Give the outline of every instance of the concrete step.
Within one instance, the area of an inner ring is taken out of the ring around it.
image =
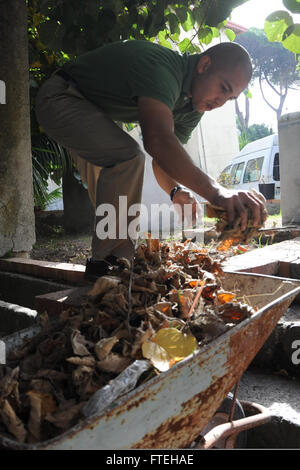
[[[285,376],[267,374],[260,370],[249,368],[243,375],[239,387],[237,397],[238,399],[257,403],[265,407],[273,417],[270,423],[265,424],[247,431],[247,448],[280,449],[300,449],[300,378],[293,379]]]

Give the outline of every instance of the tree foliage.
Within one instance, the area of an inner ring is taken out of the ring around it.
[[[201,52],[204,45],[208,44],[224,30],[230,40],[234,39],[234,33],[226,27],[226,20],[233,9],[247,0],[200,0],[196,1],[184,0],[178,1],[156,0],[28,0],[28,18],[29,56],[31,82],[32,138],[35,200],[41,202],[46,195],[48,175],[53,179],[66,165],[67,154],[57,147],[41,133],[35,118],[34,109],[35,96],[41,82],[50,76],[54,70],[68,60],[88,51],[114,41],[133,39],[145,39],[157,42],[169,48],[177,47],[180,52]],[[190,39],[183,36],[182,32],[189,33]],[[58,163],[61,158],[62,164]]]
[[[247,144],[254,141],[273,134],[274,132],[272,128],[268,128],[265,124],[253,124],[245,129],[241,127],[239,120],[237,118],[237,127],[240,133],[239,136],[239,146],[240,150]]]
[[[252,28],[245,33],[238,36],[234,41],[245,47],[248,51],[251,57],[253,65],[253,79],[258,79],[263,98],[268,105],[276,114],[278,119],[280,117],[289,88],[299,79],[296,69],[297,64],[294,54],[286,49],[280,42],[269,42],[263,30]],[[267,84],[279,98],[278,106],[274,106],[274,101],[266,100],[264,88]]]
[[[48,75],[54,67],[73,57],[108,43],[121,40],[138,39],[156,40],[161,44],[167,47],[172,47],[172,43],[176,44],[181,52],[194,52],[201,51],[201,45],[210,43],[214,37],[218,37],[220,28],[226,29],[225,24],[233,9],[248,0],[183,0],[179,1],[159,0],[28,0],[30,59],[31,68]],[[180,34],[182,30],[190,33],[191,39],[182,38]],[[234,33],[230,30],[226,30],[228,37],[234,40]]]

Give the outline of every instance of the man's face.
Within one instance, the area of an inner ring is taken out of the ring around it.
[[[236,67],[234,70],[228,71],[219,69],[212,71],[210,59],[208,56],[202,56],[199,61],[197,67],[197,73],[192,82],[191,95],[194,109],[200,112],[210,111],[225,104],[229,100],[235,99],[247,87],[248,82],[243,71],[240,67]]]

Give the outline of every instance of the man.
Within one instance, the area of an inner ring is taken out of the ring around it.
[[[115,122],[139,122],[142,133],[144,148],[153,159],[153,170],[158,183],[170,196],[174,204],[192,204],[195,211],[196,201],[186,187],[213,204],[226,208],[230,222],[240,216],[242,230],[246,230],[248,207],[252,210],[255,226],[265,221],[267,215],[264,203],[250,192],[230,191],[222,187],[212,178],[204,173],[195,165],[182,144],[186,143],[204,113],[220,106],[229,100],[234,99],[246,88],[252,73],[250,58],[245,49],[235,43],[223,43],[213,47],[201,54],[183,55],[156,44],[145,41],[127,41],[113,43],[82,55],[76,60],[67,64],[53,75],[42,87],[37,97],[36,108],[38,120],[47,134],[69,150],[83,178],[88,184],[90,198],[96,208],[97,221],[102,214],[97,209],[111,203],[116,209],[116,220],[119,220],[118,208],[119,196],[127,196],[128,207],[140,203],[144,169],[144,156],[136,141]],[[134,247],[130,237],[100,240],[95,229],[92,244],[92,258],[87,262],[86,278],[104,274],[108,263],[118,257],[133,258]]]

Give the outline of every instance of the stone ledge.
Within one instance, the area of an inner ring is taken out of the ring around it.
[[[4,259],[3,257],[0,261],[0,271],[22,274],[25,274],[41,278],[54,279],[58,281],[63,281],[77,283],[85,283],[84,278],[85,266],[76,264],[34,260],[21,258],[10,258]]]
[[[6,336],[11,334],[17,331],[19,331],[32,325],[36,322],[37,318],[37,311],[14,304],[0,301],[0,337]]]

